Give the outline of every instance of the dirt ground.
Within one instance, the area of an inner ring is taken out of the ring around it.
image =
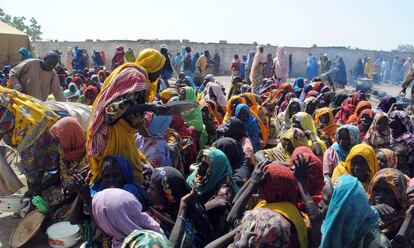
[[[0,213],[0,247],[10,247],[8,243],[10,235],[20,219],[13,218],[11,213]],[[46,231],[46,227],[43,228],[36,237],[23,247],[38,248],[49,247],[47,243],[47,237],[45,233]],[[384,84],[383,83],[374,85],[374,89],[384,91],[391,95],[396,96],[400,92],[400,87],[395,85],[389,84]],[[224,84],[227,90],[230,88],[230,77],[226,76],[215,77],[216,79]],[[378,103],[378,100],[374,99],[376,98],[372,96],[371,101],[375,107]],[[348,90],[352,90],[352,88],[347,88]],[[75,248],[80,246],[79,243]]]

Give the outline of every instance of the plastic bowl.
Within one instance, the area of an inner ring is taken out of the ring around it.
[[[80,228],[76,225],[72,225],[67,221],[63,221],[65,222],[59,222],[49,226],[46,232],[48,236],[48,243],[51,247],[62,248],[68,248],[73,246],[81,239]]]
[[[0,196],[0,211],[5,212],[17,212],[24,208],[30,200],[29,198],[23,199],[22,196],[14,195],[10,195],[12,196]]]

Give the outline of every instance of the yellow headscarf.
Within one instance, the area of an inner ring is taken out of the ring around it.
[[[53,125],[59,118],[55,113],[38,100],[30,96],[11,89],[5,88],[0,86],[0,106],[7,108],[13,115],[15,119],[15,124],[11,138],[11,146],[17,146],[18,152],[22,152],[31,146],[43,133],[47,129]]]
[[[322,150],[322,152],[325,152],[326,150],[326,145],[323,141],[319,139],[316,129],[314,121],[312,117],[312,116],[305,112],[299,112],[292,116],[292,121],[295,117],[295,119],[299,120],[300,123],[303,130],[308,130],[312,132],[316,139],[318,144],[321,146]],[[312,141],[310,140],[308,140],[308,147],[311,147],[312,145]]]
[[[255,208],[267,208],[272,210],[280,214],[284,217],[288,219],[295,227],[299,243],[301,248],[305,248],[308,247],[307,228],[302,216],[299,211],[294,205],[289,202],[280,202],[268,203],[264,200],[261,200],[256,206]]]
[[[321,130],[323,135],[324,135],[328,136],[331,140],[332,142],[336,141],[336,130],[337,130],[339,126],[336,122],[336,120],[333,115],[333,113],[331,109],[327,107],[323,107],[325,108],[318,109],[316,112],[315,117],[315,121],[316,125],[319,125],[321,116],[328,114],[329,118],[330,119],[328,124]]]
[[[157,50],[153,49],[145,49],[140,52],[140,53],[135,62],[137,64],[143,67],[147,72],[148,73],[153,73],[158,71],[162,69],[164,65],[166,60],[164,56]]]
[[[367,181],[363,183],[361,182],[365,190],[369,190],[368,189],[369,184],[374,176],[379,170],[379,166],[375,151],[370,145],[364,144],[358,144],[353,147],[350,152],[347,156],[345,162],[340,162],[333,172],[332,179],[336,179],[343,175],[347,174],[351,175],[351,163],[352,159],[356,156],[362,156],[366,160],[369,167],[369,173]]]

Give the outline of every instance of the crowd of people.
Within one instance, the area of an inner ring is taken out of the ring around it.
[[[135,57],[133,50],[117,47],[110,70],[104,66],[104,53],[94,52],[94,67],[88,65],[87,53],[82,48],[68,49],[64,64],[57,50],[47,53],[43,59],[26,58],[18,65],[10,69],[7,84],[0,88],[0,136],[4,143],[15,149],[21,158],[18,167],[26,177],[28,189],[24,197],[41,196],[49,206],[47,223],[67,220],[80,227],[83,241],[90,247],[329,247],[414,247],[414,127],[410,111],[389,95],[384,96],[376,108],[369,100],[368,93],[339,91],[332,86],[344,84],[345,66],[339,55],[332,66],[329,59],[321,58],[320,63],[310,54],[306,78],[296,78],[292,83],[288,79],[291,58],[284,47],[278,47],[275,58],[265,56],[263,47],[258,46],[256,54],[242,55],[242,62],[236,54],[231,62],[232,78],[229,92],[211,73],[220,59],[206,51],[196,59],[191,54],[191,48],[187,47],[173,59],[169,54],[168,47],[164,45],[158,49],[144,49]],[[92,111],[86,128],[75,118],[61,115],[50,109],[45,101],[72,101],[91,106]],[[24,186],[10,168],[1,168],[5,173],[0,174],[0,194],[11,195]],[[145,106],[169,106],[178,103],[198,102],[197,107],[174,115],[150,112]],[[322,76],[334,72],[334,76]],[[370,63],[367,57],[365,67]]]

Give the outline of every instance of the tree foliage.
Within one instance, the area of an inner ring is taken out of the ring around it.
[[[24,32],[29,36],[31,41],[40,41],[41,39],[42,32],[41,31],[41,25],[39,25],[35,18],[32,17],[27,25],[26,18],[27,17],[22,17],[12,16],[8,14],[6,14],[0,7],[0,20],[5,23],[15,28]]]

